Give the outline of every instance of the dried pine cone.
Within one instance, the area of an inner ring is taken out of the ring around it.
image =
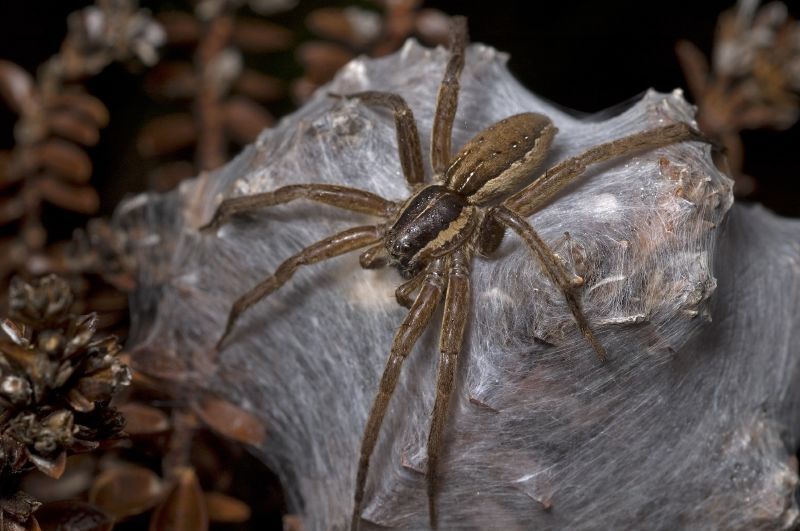
[[[75,453],[93,450],[102,442],[119,434],[123,425],[122,415],[108,405],[117,388],[130,382],[130,371],[118,358],[120,347],[115,336],[94,340],[96,318],[94,314],[75,316],[68,313],[74,299],[68,284],[61,278],[51,275],[29,284],[15,277],[11,284],[9,296],[10,318],[1,321],[6,338],[0,339],[0,475],[19,472],[33,465],[50,476],[57,477],[62,473],[67,452]]]
[[[0,485],[0,531],[23,531],[39,529],[38,524],[32,516],[35,511],[41,506],[41,503],[22,491],[5,493],[7,485]],[[16,488],[15,483],[10,487]]]

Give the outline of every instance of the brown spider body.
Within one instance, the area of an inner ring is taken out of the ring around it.
[[[485,206],[496,200],[507,196],[522,184],[529,180],[533,172],[545,158],[557,130],[548,117],[533,113],[523,113],[508,117],[490,126],[476,135],[456,154],[448,165],[443,177],[446,187],[467,197],[470,204]]]
[[[467,36],[465,19],[456,16],[449,50],[450,54],[437,99],[431,138],[431,160],[434,182],[426,185],[419,136],[413,114],[403,98],[395,94],[371,91],[342,96],[393,110],[401,167],[413,194],[401,204],[362,190],[329,184],[289,185],[270,192],[224,200],[206,227],[216,228],[237,214],[302,198],[377,217],[379,224],[351,228],[312,244],[280,264],[275,273],[235,301],[217,346],[220,350],[243,312],[285,284],[300,267],[364,248],[359,261],[364,269],[394,265],[408,280],[396,290],[397,301],[409,309],[395,335],[364,432],[356,476],[352,528],[359,526],[370,460],[405,359],[432,320],[439,305],[443,305],[436,393],[427,445],[428,454],[426,475],[430,524],[436,526],[437,469],[450,400],[455,386],[456,368],[470,312],[470,264],[475,254],[488,255],[497,248],[507,228],[516,233],[530,250],[548,279],[560,289],[578,328],[602,361],[605,357],[604,349],[596,338],[581,308],[579,291],[584,280],[570,273],[526,219],[582,175],[588,166],[630,154],[683,141],[706,139],[687,124],[676,123],[630,135],[598,146],[547,169],[535,179],[537,167],[544,161],[557,130],[548,117],[528,112],[506,118],[479,132],[453,157],[450,147]]]
[[[461,244],[460,240],[468,236],[469,231],[463,230],[474,216],[474,209],[469,207],[465,197],[441,185],[431,185],[422,189],[408,201],[385,236],[385,247],[394,264],[405,278],[412,278],[419,270],[421,264],[426,264],[433,258],[445,254],[455,246]]]
[[[504,119],[475,135],[448,164],[440,180],[445,184],[435,184],[424,187],[408,200],[385,236],[385,247],[393,262],[405,278],[410,278],[433,259],[445,255],[468,241],[474,245],[474,237],[485,215],[484,209],[479,208],[515,190],[543,160],[557,130],[546,116],[533,113],[522,113]]]

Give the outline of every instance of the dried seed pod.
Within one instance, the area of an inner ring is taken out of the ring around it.
[[[343,66],[353,57],[353,53],[341,46],[330,43],[318,41],[313,41],[304,43],[297,49],[296,54],[300,63],[304,66],[307,76],[314,82],[320,84],[327,81]]]
[[[143,404],[132,402],[120,406],[118,410],[125,418],[126,422],[125,429],[127,433],[133,436],[149,436],[163,433],[169,430],[171,426],[168,416],[157,408]]]
[[[103,128],[107,126],[110,118],[108,110],[104,104],[97,98],[82,91],[65,91],[48,97],[47,106],[47,110],[54,110],[64,109],[79,113],[91,120],[98,128]]]
[[[318,8],[311,12],[306,19],[306,26],[313,32],[325,38],[343,42],[355,48],[361,48],[373,41],[379,36],[381,25],[380,15],[374,12],[354,7],[346,8]]]
[[[208,529],[209,522],[205,499],[197,477],[193,469],[187,467],[176,471],[176,484],[164,500],[156,509],[151,519],[149,529],[153,531],[167,530],[176,531],[204,531]]]
[[[177,161],[163,164],[148,174],[148,179],[149,188],[158,192],[165,192],[171,190],[184,180],[194,176],[197,173],[194,165],[187,161]]]
[[[204,495],[208,517],[211,522],[229,524],[243,523],[250,519],[251,512],[250,507],[242,501],[222,493],[216,492],[205,492]]]
[[[75,142],[88,146],[94,146],[99,140],[99,131],[96,125],[89,122],[76,113],[71,111],[62,111],[58,112],[51,112],[48,117],[48,128],[55,134]]]
[[[96,448],[100,442],[113,438],[122,430],[121,416],[107,405],[116,391],[130,382],[129,370],[116,359],[120,348],[115,338],[94,339],[96,319],[93,315],[77,316],[68,313],[74,299],[68,284],[56,276],[47,276],[31,285],[17,279],[12,280],[9,297],[10,317],[3,322],[4,339],[0,339],[0,404],[5,405],[0,421],[0,472],[17,472],[30,465],[53,477],[59,477],[64,471],[67,451],[78,453]]]
[[[148,122],[139,133],[137,141],[137,149],[142,156],[151,157],[172,153],[190,146],[196,141],[197,133],[194,120],[191,115],[183,113],[175,113],[169,115],[158,117]]]
[[[135,268],[127,247],[127,239],[123,233],[117,229],[113,228],[103,219],[96,218],[89,221],[85,230],[81,229],[76,232],[66,252],[67,257],[74,269],[101,275],[105,280],[123,292],[128,292],[132,288],[133,282],[131,275]],[[119,304],[113,305],[119,310]],[[114,300],[119,300],[117,295]]]
[[[114,523],[111,517],[94,505],[85,502],[74,500],[64,500],[46,504],[36,511],[36,518],[42,528],[46,530],[56,530],[67,529],[71,531],[111,531]]]
[[[233,88],[235,91],[260,102],[271,102],[282,98],[286,92],[286,84],[283,80],[267,75],[261,73],[254,70],[245,68],[235,82]]]
[[[197,78],[191,63],[174,61],[162,62],[148,72],[144,87],[150,97],[168,100],[189,100],[197,93]]]
[[[18,176],[12,175],[11,165],[12,157],[12,152],[8,150],[0,150],[0,190],[12,184],[18,180]]]
[[[41,198],[63,209],[75,212],[90,215],[98,212],[100,201],[96,189],[86,186],[73,186],[54,178],[45,177],[40,179],[37,185],[37,190]]]
[[[299,0],[249,0],[247,3],[250,8],[257,13],[267,16],[287,11],[295,7],[299,2]]]
[[[91,161],[86,153],[72,143],[56,139],[51,139],[33,148],[31,158],[38,166],[56,173],[70,182],[81,184],[86,183],[91,175],[92,167]]]
[[[420,10],[416,16],[415,25],[415,31],[427,42],[434,44],[445,44],[449,36],[449,30],[451,17],[437,9],[426,8]]]
[[[303,103],[309,100],[319,86],[319,84],[306,77],[302,77],[294,80],[292,83],[290,92],[294,101],[298,103]]]
[[[259,446],[265,439],[266,434],[264,425],[255,415],[242,409],[231,402],[214,397],[208,396],[195,406],[195,411],[200,419],[211,428],[222,435],[236,441],[253,446]]]
[[[38,529],[38,524],[33,516],[33,514],[42,504],[23,492],[19,491],[5,496],[0,496],[0,531],[30,531]]]
[[[130,516],[140,514],[156,506],[163,494],[163,486],[162,481],[154,472],[142,467],[131,465],[117,465],[104,472],[97,477],[89,493],[89,501],[110,515],[116,520],[121,520]]]
[[[0,95],[15,112],[19,114],[28,114],[34,112],[39,105],[37,92],[32,76],[19,66],[6,60],[0,60]]]
[[[283,515],[283,529],[286,531],[304,531],[303,521],[300,515],[293,514]]]
[[[177,11],[166,11],[158,14],[158,20],[164,29],[168,43],[178,46],[188,46],[193,45],[199,40],[202,29],[202,23],[189,13]]]
[[[66,466],[66,452],[62,451],[55,456],[48,458],[36,453],[31,453],[28,457],[31,463],[41,472],[54,479],[60,478],[64,471]],[[53,423],[52,429],[58,429],[58,432],[53,432],[60,435],[65,433],[73,428],[71,415],[68,422],[57,424]],[[48,451],[51,447],[43,445],[46,443],[40,441],[36,441],[37,445],[37,451]],[[65,437],[58,442],[63,444],[67,444],[68,439]]]
[[[294,39],[293,32],[279,25],[258,19],[239,17],[235,23],[233,34],[234,43],[245,52],[262,54],[287,50],[292,46]]]
[[[263,130],[274,123],[274,118],[262,107],[251,100],[241,97],[233,97],[223,104],[223,122],[229,137],[234,141],[243,145],[254,141]]]
[[[59,323],[67,313],[74,299],[68,285],[62,280],[55,276],[48,276],[33,284],[29,284],[18,278],[13,279],[10,286],[9,296],[10,318],[32,327],[40,323],[47,325]]]
[[[28,205],[23,197],[17,196],[16,197],[4,198],[0,199],[0,224],[5,224],[21,218],[26,213]]]

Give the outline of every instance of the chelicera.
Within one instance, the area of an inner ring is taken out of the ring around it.
[[[517,234],[529,248],[545,275],[560,289],[578,328],[602,361],[606,355],[581,308],[580,295],[581,278],[571,274],[526,219],[583,174],[588,165],[686,140],[704,140],[702,135],[684,122],[643,131],[593,148],[535,175],[535,171],[545,158],[557,131],[549,117],[528,112],[507,117],[477,134],[453,157],[451,150],[451,133],[457,107],[460,74],[464,65],[467,30],[464,17],[454,17],[446,71],[439,89],[431,136],[431,158],[434,183],[425,183],[419,135],[413,113],[401,95],[371,91],[334,97],[357,99],[364,103],[393,110],[401,167],[413,195],[401,204],[362,190],[327,184],[306,184],[285,186],[266,193],[223,200],[206,228],[215,229],[238,214],[303,198],[378,217],[378,224],[351,228],[315,243],[283,262],[273,274],[235,301],[217,348],[221,349],[242,313],[286,283],[299,268],[366,247],[359,259],[363,268],[395,266],[407,280],[395,290],[398,302],[409,309],[396,333],[365,428],[360,451],[352,516],[352,528],[358,528],[371,456],[404,361],[440,306],[444,302],[435,400],[427,444],[427,489],[430,525],[436,527],[437,466],[459,356],[470,311],[470,263],[476,255],[490,258],[508,228]]]

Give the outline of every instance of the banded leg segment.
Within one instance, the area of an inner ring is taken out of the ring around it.
[[[553,283],[560,288],[565,297],[569,308],[580,330],[597,354],[601,361],[605,361],[606,355],[605,350],[594,335],[582,310],[577,296],[575,292],[576,284],[567,270],[529,223],[518,214],[502,206],[498,206],[489,213],[502,224],[516,232],[526,243],[543,268],[544,272]]]
[[[423,281],[426,275],[426,271],[423,271],[397,287],[395,291],[395,296],[398,304],[409,309],[412,305],[414,300],[413,295],[419,288]]]
[[[454,16],[451,21],[452,27],[450,35],[449,51],[450,55],[442,81],[439,88],[431,135],[431,160],[434,173],[438,175],[443,174],[446,166],[452,157],[451,146],[452,129],[456,113],[460,86],[459,79],[464,66],[465,58],[465,51],[468,35],[466,18],[459,16]]]
[[[224,332],[216,347],[219,351],[241,315],[249,308],[275,291],[288,281],[301,266],[314,264],[376,243],[382,238],[383,226],[363,226],[346,230],[324,239],[309,246],[280,264],[273,275],[263,281],[239,298],[234,304],[229,315]]]
[[[437,527],[436,499],[438,476],[438,462],[449,409],[449,404],[455,384],[455,377],[458,359],[463,344],[464,334],[470,311],[470,300],[469,257],[465,251],[459,250],[452,254],[449,261],[447,286],[440,340],[440,358],[437,377],[436,395],[427,445],[427,470],[426,475],[430,525],[433,529]]]
[[[584,173],[589,165],[604,162],[622,156],[626,156],[648,150],[655,149],[679,142],[693,140],[709,142],[704,135],[687,124],[681,122],[641,132],[593,147],[581,154],[561,162],[549,169],[529,185],[502,202],[504,206],[520,215],[524,218],[535,212]]]
[[[386,107],[392,110],[394,116],[399,156],[403,172],[411,189],[415,190],[424,183],[424,172],[422,159],[421,144],[415,119],[412,111],[404,99],[400,96],[393,93],[374,91],[366,91],[358,93],[343,95],[332,94],[333,97],[356,98],[368,104]]]
[[[398,207],[397,203],[390,201],[370,192],[344,186],[321,184],[301,184],[284,186],[270,192],[226,199],[220,204],[210,222],[199,230],[215,230],[226,223],[234,216],[251,212],[260,209],[287,203],[299,199],[305,199],[352,211],[380,217],[387,217],[393,214]]]
[[[389,261],[389,256],[385,246],[382,241],[366,250],[359,256],[359,262],[362,268],[367,269],[377,269],[385,267]]]
[[[352,530],[358,529],[370,459],[376,445],[384,417],[400,375],[403,362],[430,321],[441,299],[445,281],[443,277],[444,259],[436,259],[428,268],[420,292],[400,326],[395,335],[388,360],[379,384],[379,389],[372,406],[365,429],[362,441],[356,481],[356,487],[351,525]]]

